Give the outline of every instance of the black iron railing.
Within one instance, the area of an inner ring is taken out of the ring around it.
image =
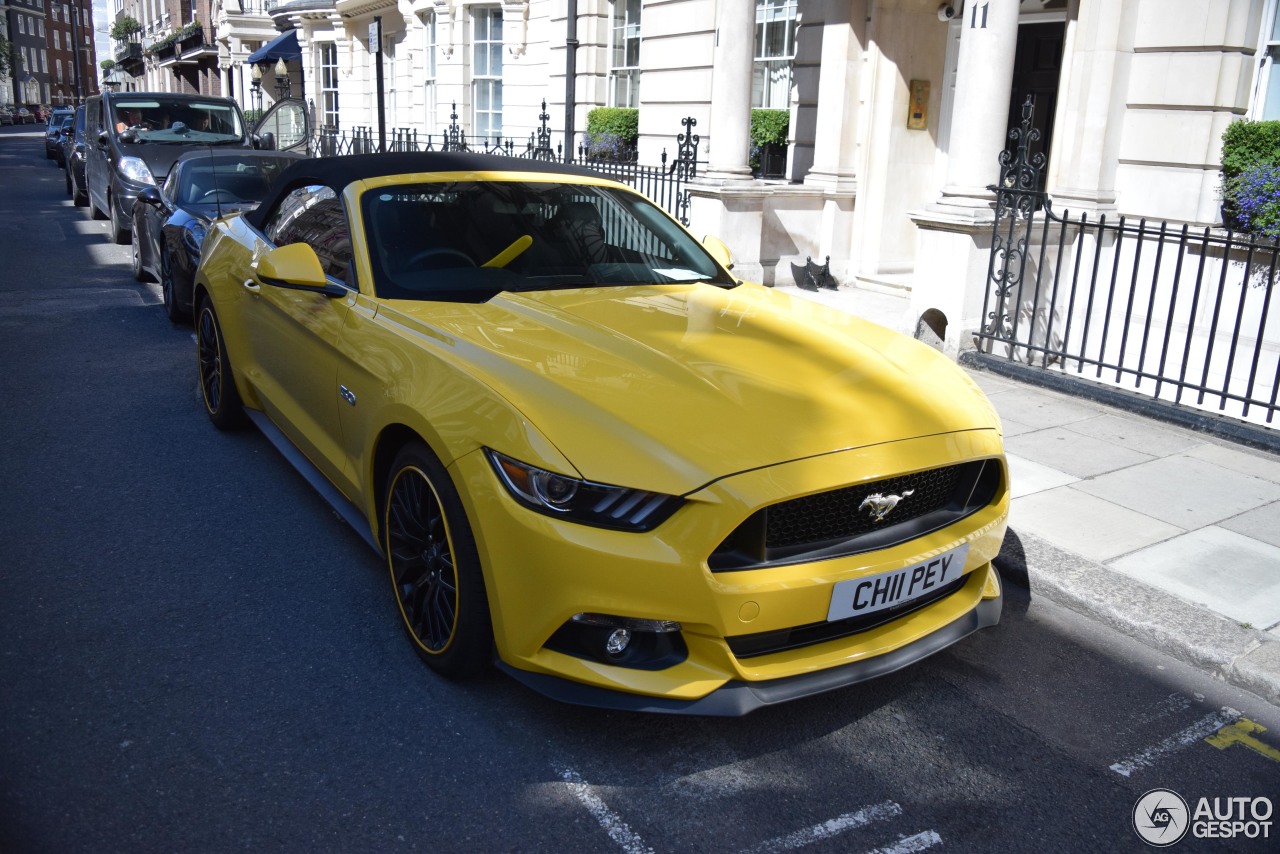
[[[982,325],[975,338],[979,351],[1009,360],[1130,389],[1172,405],[1210,409],[1243,420],[1275,425],[1280,387],[1280,323],[1272,306],[1280,252],[1280,240],[1209,227],[1118,217],[1056,214],[1049,196],[1035,189],[1045,156],[1029,151],[1039,134],[1031,125],[1032,105],[1028,98],[1020,127],[1011,131],[1017,150],[1003,152],[1000,184],[994,187],[996,211]]]
[[[591,158],[585,145],[578,145],[575,163],[631,186],[651,199],[687,226],[689,198],[688,184],[697,174],[700,137],[692,132],[697,122],[691,116],[681,121],[685,131],[676,135],[676,158],[669,164],[667,150],[662,151],[659,165],[642,165],[633,161]],[[464,151],[511,156],[554,162],[564,162],[566,158],[563,142],[553,144],[546,104],[543,100],[537,129],[525,140],[518,141],[500,136],[491,138],[469,138],[459,123],[455,103],[450,116],[450,124],[439,134],[422,134],[412,128],[388,129],[386,148],[390,151]],[[380,148],[376,129],[360,126],[345,130],[323,126],[315,136],[310,150],[314,157],[377,152]]]

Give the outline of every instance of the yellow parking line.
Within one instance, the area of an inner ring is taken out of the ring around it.
[[[1260,734],[1266,732],[1266,728],[1246,718],[1240,719],[1222,728],[1215,734],[1206,738],[1205,741],[1219,749],[1225,749],[1234,744],[1240,744],[1274,761],[1280,762],[1280,750],[1272,747],[1255,738],[1252,734]]]

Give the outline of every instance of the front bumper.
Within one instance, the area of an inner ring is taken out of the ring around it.
[[[732,714],[862,681],[914,662],[999,619],[1000,584],[991,564],[1004,538],[1009,497],[1006,474],[995,499],[983,509],[947,527],[880,551],[809,562],[713,574],[706,559],[732,530],[762,506],[851,484],[978,459],[1003,459],[999,438],[992,430],[975,430],[842,452],[725,478],[687,496],[687,503],[667,522],[646,534],[602,530],[554,519],[523,509],[508,496],[480,451],[454,463],[482,561],[500,666],[526,684],[559,699],[602,707],[717,715]],[[825,622],[835,583],[906,568],[967,543],[966,581],[952,594],[856,634],[751,657],[735,657],[727,639]],[[680,623],[686,656],[656,669],[622,666],[556,650],[548,641],[576,615],[585,613]]]
[[[882,655],[825,670],[757,682],[731,680],[700,699],[685,700],[639,695],[604,689],[541,673],[533,673],[515,668],[499,660],[498,667],[526,686],[554,700],[580,705],[611,710],[704,716],[741,716],[760,708],[822,693],[893,673],[946,648],[979,630],[998,624],[1002,608],[1002,591],[993,598],[980,600],[972,610],[935,632]],[[994,569],[988,563],[986,570],[995,584],[999,585]]]
[[[139,192],[147,186],[157,186],[163,182],[163,177],[159,178],[155,185],[135,183],[127,180],[123,180],[117,176],[112,185],[112,199],[120,218],[116,221],[126,224],[132,230],[133,210]]]

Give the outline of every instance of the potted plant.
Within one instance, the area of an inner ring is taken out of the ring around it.
[[[785,171],[786,160],[787,138],[789,130],[789,110],[753,109],[751,113],[751,124],[750,133],[751,143],[750,164],[754,177],[782,177]]]
[[[110,31],[111,37],[117,41],[123,42],[130,41],[142,30],[142,26],[134,17],[127,15],[117,18]]]
[[[638,108],[595,108],[588,113],[586,155],[589,159],[631,162],[637,159],[636,143],[638,138]]]
[[[177,30],[175,34],[180,47],[183,51],[201,46],[204,42],[204,31],[199,19],[193,19],[191,22]]]
[[[1280,121],[1239,121],[1228,125],[1223,134],[1222,167],[1222,217],[1225,226],[1232,229],[1276,237],[1280,202],[1277,180],[1280,175]]]

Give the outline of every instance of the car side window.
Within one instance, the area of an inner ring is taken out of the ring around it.
[[[354,282],[347,282],[352,252],[349,225],[341,202],[330,187],[314,185],[299,188],[290,193],[267,220],[265,231],[267,240],[278,247],[303,241],[311,246],[319,258],[326,275],[355,287]]]
[[[166,199],[173,201],[177,199],[177,191],[179,176],[182,170],[176,169],[172,169],[161,188],[161,192]]]

